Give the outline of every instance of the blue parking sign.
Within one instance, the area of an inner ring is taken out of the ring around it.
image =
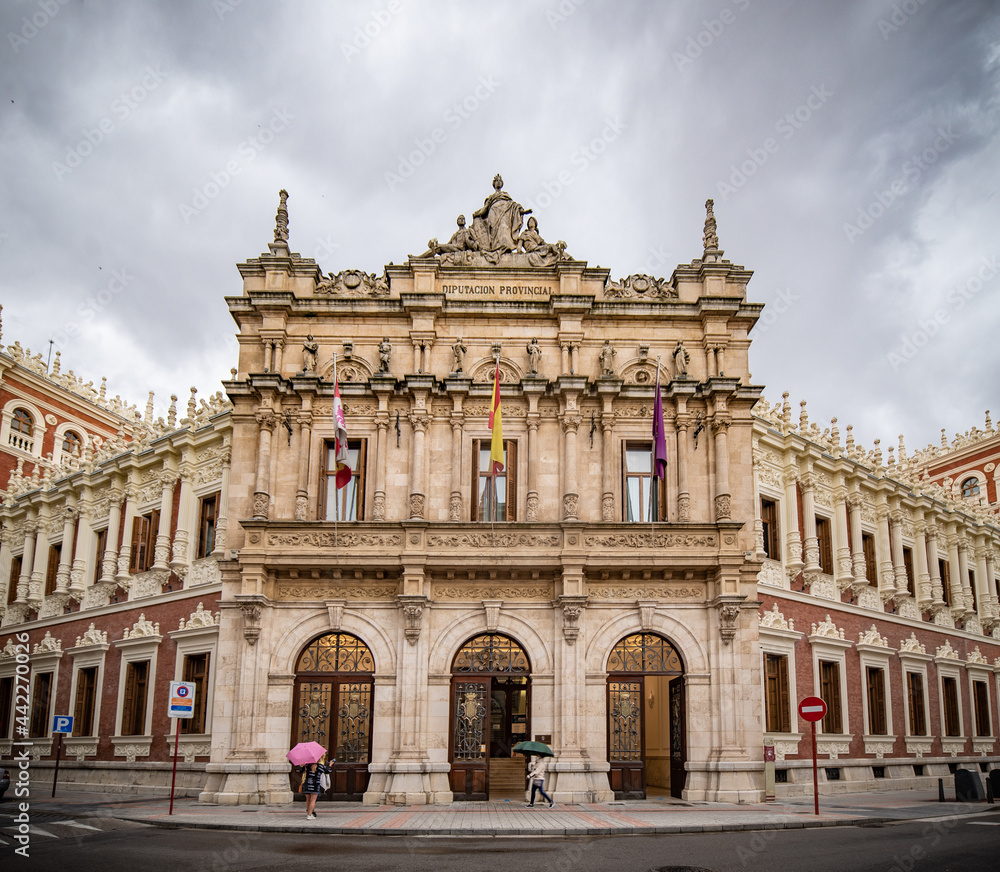
[[[73,716],[54,716],[52,733],[71,733],[73,726]]]

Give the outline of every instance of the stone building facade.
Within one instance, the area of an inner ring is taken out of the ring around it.
[[[224,561],[215,726],[204,801],[230,803],[291,800],[286,750],[298,740],[318,739],[337,757],[331,796],[368,802],[428,803],[496,796],[498,782],[523,787],[523,759],[510,751],[517,739],[542,739],[556,750],[549,783],[556,801],[594,801],[643,795],[654,788],[699,800],[757,801],[762,793],[759,665],[751,462],[752,408],[760,392],[748,382],[749,333],[762,308],[745,297],[750,272],[722,258],[709,201],[701,257],[677,268],[669,279],[637,274],[618,279],[569,255],[564,242],[548,243],[496,177],[493,194],[449,240],[376,275],[353,269],[329,275],[290,249],[284,191],[269,252],[239,265],[244,292],[227,300],[239,330],[239,368],[225,387],[233,405],[228,560]],[[353,478],[342,491],[333,485],[334,364],[346,419]],[[490,394],[499,372],[505,464],[500,480],[488,476]],[[665,480],[650,477],[655,385],[661,386],[669,461]]]

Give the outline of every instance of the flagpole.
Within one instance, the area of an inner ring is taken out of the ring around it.
[[[656,450],[656,442],[655,435],[651,445],[650,509],[649,513],[651,528],[651,548],[655,548],[655,532],[654,513],[653,508],[655,504],[654,495],[654,489],[657,485],[655,454]],[[659,395],[659,390],[660,362],[661,358],[658,354],[656,367],[657,367],[654,392]],[[654,435],[656,428],[655,416],[656,404],[656,396],[654,396],[654,403],[653,407],[654,417]]]
[[[340,489],[337,485],[335,478],[334,509],[335,553],[335,561],[339,566],[339,549],[338,526],[337,520],[340,509]],[[333,354],[333,372],[335,388],[335,397],[338,386],[337,377],[337,357],[335,351]],[[335,398],[334,404],[335,444],[335,454],[336,456],[337,435],[336,402]],[[335,477],[337,473],[336,466],[337,461],[335,455]]]

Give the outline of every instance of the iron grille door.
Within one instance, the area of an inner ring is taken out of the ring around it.
[[[643,677],[610,676],[608,682],[608,739],[611,786],[617,799],[645,799],[645,767],[643,757]]]
[[[457,678],[453,680],[452,706],[451,755],[451,786],[455,800],[479,800],[484,801],[488,799],[488,764],[489,722],[491,678]]]

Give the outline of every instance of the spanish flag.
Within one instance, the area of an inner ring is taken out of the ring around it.
[[[352,477],[352,472],[349,462],[349,450],[345,419],[335,369],[334,376],[335,390],[333,408],[333,414],[335,422],[335,452],[336,486],[338,490],[350,484]]]
[[[500,398],[499,361],[498,358],[496,366],[492,399],[489,417],[489,425],[492,433],[490,457],[492,464],[492,476],[504,471],[504,453],[502,429],[502,420]]]

